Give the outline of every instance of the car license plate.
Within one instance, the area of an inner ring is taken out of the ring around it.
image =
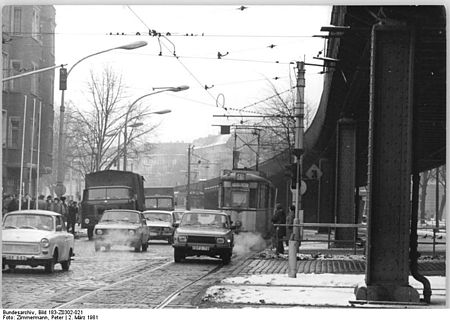
[[[26,260],[26,256],[14,255],[8,255],[7,254],[6,259],[11,260],[22,260],[22,261]]]
[[[194,250],[205,251],[209,251],[209,247],[207,246],[197,246],[199,245],[195,246],[196,245],[192,246],[193,251]]]

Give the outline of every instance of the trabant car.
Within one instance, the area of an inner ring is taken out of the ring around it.
[[[150,240],[167,240],[170,245],[173,241],[174,225],[174,221],[173,212],[170,211],[154,210],[143,211],[143,215],[147,221],[150,233]]]
[[[175,224],[176,228],[174,235],[174,240],[173,244],[174,250],[174,258],[175,262],[181,262],[187,256],[197,256],[204,255],[212,257],[220,257],[224,264],[228,264],[231,260],[234,243],[234,235],[233,231],[236,227],[232,223],[229,215],[225,212],[213,210],[192,210],[184,213],[179,224]]]
[[[149,230],[145,219],[140,211],[132,210],[113,209],[111,210],[107,210],[103,213],[102,217],[94,229],[95,251],[99,251],[103,245],[108,252],[110,250],[112,245],[125,245],[134,247],[135,252],[147,251],[148,246]]]
[[[61,215],[52,211],[40,210],[20,210],[6,213],[3,218],[2,241],[2,269],[7,265],[10,269],[14,269],[18,265],[27,265],[33,267],[44,266],[46,272],[50,273],[54,272],[55,264],[61,264],[63,271],[68,271],[71,263],[72,256],[74,256],[74,238],[73,234],[67,232],[66,228]]]

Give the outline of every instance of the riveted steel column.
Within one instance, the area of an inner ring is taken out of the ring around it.
[[[352,120],[347,118],[343,118],[338,121],[337,130],[336,167],[335,210],[335,219],[336,223],[345,223],[354,224],[355,220],[355,190],[356,168],[356,123]],[[351,228],[336,228],[335,239],[341,242],[336,242],[335,246],[340,247],[353,247],[355,230]]]
[[[330,159],[322,158],[319,161],[319,167],[322,173],[322,174],[319,180],[319,184],[318,191],[319,189],[318,202],[318,216],[317,223],[333,223],[334,221],[333,215],[334,211],[334,191],[335,173],[334,171],[335,167],[333,162]],[[328,228],[324,227],[320,227],[318,230],[319,233],[328,233]]]
[[[368,229],[367,252],[366,285],[356,289],[356,299],[407,302],[419,302],[418,292],[408,285],[409,267],[409,237],[412,157],[413,73],[414,34],[412,30],[400,25],[376,25],[372,31],[372,43],[371,62],[368,171]]]

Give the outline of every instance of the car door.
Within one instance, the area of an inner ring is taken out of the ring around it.
[[[65,224],[60,216],[56,216],[56,226],[61,228],[56,230],[56,235],[57,235],[56,239],[57,247],[58,247],[59,259],[60,261],[69,259],[68,258],[69,252],[69,247],[71,239],[70,238],[69,233],[67,233]]]

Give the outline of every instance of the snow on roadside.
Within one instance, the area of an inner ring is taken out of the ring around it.
[[[203,297],[203,301],[219,303],[233,303],[267,305],[291,305],[333,307],[350,307],[349,300],[355,300],[354,290],[357,285],[364,284],[364,275],[359,274],[355,275],[347,274],[298,274],[296,278],[290,278],[285,274],[266,274],[264,275],[253,275],[233,277],[222,280],[220,284],[210,287]],[[431,276],[426,278],[430,281],[434,294],[445,298],[445,277],[437,276]],[[410,277],[409,283],[420,292],[423,288],[421,283]]]

